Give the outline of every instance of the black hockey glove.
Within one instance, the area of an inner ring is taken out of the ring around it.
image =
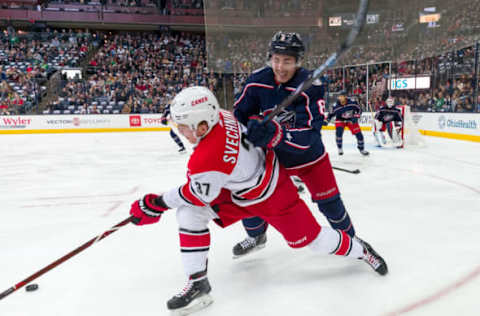
[[[262,123],[261,117],[253,117],[248,121],[247,128],[247,139],[252,142],[256,146],[266,148],[274,148],[279,145],[283,138],[284,131],[281,125],[277,122],[272,120],[265,123]]]

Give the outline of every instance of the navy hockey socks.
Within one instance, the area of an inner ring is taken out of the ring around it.
[[[250,218],[246,218],[242,219],[242,223],[249,237],[256,237],[263,234],[266,230],[268,225],[264,220],[259,217],[252,217]]]
[[[171,129],[170,131],[170,135],[171,137],[175,142],[181,149],[184,148],[185,148],[183,143],[176,133]]]
[[[355,135],[356,139],[357,137],[357,147],[360,151],[364,150],[364,138],[362,133],[360,132],[356,134]]]
[[[355,230],[352,223],[350,218],[344,206],[343,202],[338,195],[331,200],[319,201],[315,201],[317,204],[320,210],[326,217],[332,228],[344,231],[351,237],[355,236]]]
[[[342,148],[344,128],[340,127],[337,127],[336,130],[336,140],[337,148],[341,149]]]

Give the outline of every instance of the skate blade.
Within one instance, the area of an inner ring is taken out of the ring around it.
[[[172,310],[170,314],[172,316],[185,316],[197,312],[206,308],[213,303],[213,299],[209,294],[205,294],[195,299],[187,306],[176,310]]]
[[[265,248],[266,244],[262,244],[264,245],[260,245],[254,248],[254,249],[247,253],[242,255],[233,255],[233,259],[236,259],[241,258],[258,251],[264,248]]]

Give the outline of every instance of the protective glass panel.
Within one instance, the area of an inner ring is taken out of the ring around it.
[[[397,104],[410,104],[414,110],[439,111],[474,111],[478,93],[477,51],[475,46],[480,36],[480,19],[476,16],[480,9],[480,1],[462,0],[452,1],[448,0],[370,0],[365,26],[351,50],[336,63],[328,72],[330,99],[334,99],[341,92],[357,96],[365,108],[380,106],[389,94],[395,96]],[[245,77],[255,69],[266,65],[270,39],[276,31],[299,32],[306,48],[302,66],[312,70],[320,66],[335,51],[346,37],[354,22],[359,0],[297,0],[271,1],[245,0],[241,1],[227,0],[205,0],[205,13],[207,48],[209,67],[220,73],[233,74],[237,90]]]

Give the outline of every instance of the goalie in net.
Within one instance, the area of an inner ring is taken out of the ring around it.
[[[398,148],[404,148],[405,146],[416,145],[424,145],[422,137],[412,118],[410,107],[406,105],[398,106],[394,106],[394,99],[390,96],[386,101],[386,106],[381,107],[375,114],[374,119],[374,136],[377,146],[380,147],[392,146]]]

